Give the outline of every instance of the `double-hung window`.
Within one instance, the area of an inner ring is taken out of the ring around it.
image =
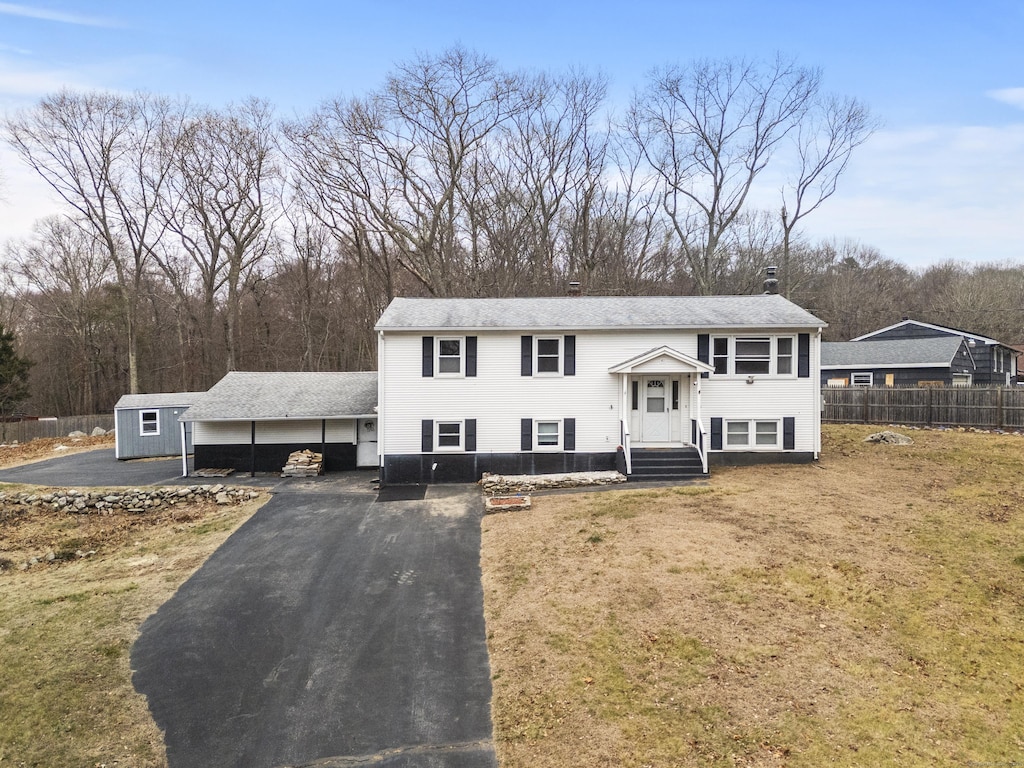
[[[713,355],[712,362],[715,374],[725,375],[729,373],[729,337],[717,337],[713,339]]]
[[[537,450],[559,450],[562,445],[562,422],[559,420],[537,420],[535,423],[535,446]]]
[[[140,412],[140,435],[145,436],[155,436],[160,434],[159,419],[159,412],[156,410],[145,410]]]
[[[535,342],[535,371],[539,374],[561,374],[561,353],[562,339],[558,337],[536,337]]]
[[[765,375],[771,373],[771,355],[772,339],[768,337],[736,337],[735,342],[734,370],[737,375],[747,375],[758,374]]]
[[[439,338],[437,344],[437,376],[464,376],[464,338]]]
[[[436,446],[436,450],[441,451],[459,451],[463,450],[463,423],[461,420],[445,421],[440,420],[435,422]]]

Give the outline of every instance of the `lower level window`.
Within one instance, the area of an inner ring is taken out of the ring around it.
[[[437,450],[462,450],[463,446],[463,422],[459,421],[438,421],[436,424],[437,446]]]
[[[558,449],[561,445],[561,421],[535,421],[536,448],[541,449]]]
[[[952,386],[963,387],[970,387],[972,384],[972,378],[971,374],[954,374],[952,376]]]
[[[860,386],[871,387],[873,384],[873,372],[853,372],[851,375],[851,386]]]
[[[726,421],[726,447],[739,448],[776,448],[779,444],[779,423],[775,421],[744,421]]]
[[[140,435],[159,435],[159,423],[157,410],[140,411]]]

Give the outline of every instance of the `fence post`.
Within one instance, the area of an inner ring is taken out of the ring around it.
[[[997,416],[996,420],[997,422],[996,429],[1002,429],[1004,421],[1003,410],[1003,393],[1004,389],[1001,385],[997,390]]]
[[[871,387],[863,387],[863,423],[870,423],[869,416],[869,405],[868,392]]]
[[[925,421],[927,426],[932,426],[933,416],[933,387],[927,387],[926,390],[928,394],[927,401],[926,419]]]

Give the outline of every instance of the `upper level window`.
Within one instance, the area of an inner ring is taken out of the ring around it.
[[[546,373],[555,374],[561,373],[561,337],[555,337],[551,338],[539,337],[535,339],[535,372],[542,374]]]
[[[761,338],[736,338],[735,343],[735,373],[739,375],[760,374],[769,374],[771,369],[771,340],[768,336]]]
[[[729,339],[726,337],[716,337],[713,341],[713,360],[714,372],[717,374],[728,374],[729,358]]]
[[[140,435],[160,435],[158,412],[157,410],[140,411]]]
[[[464,374],[464,340],[460,338],[439,338],[437,346],[437,369],[438,375],[444,375],[459,376]]]
[[[748,337],[716,337],[712,338],[711,361],[716,375],[735,375],[739,376],[764,375],[792,376],[795,372],[796,343],[794,336],[752,336]]]

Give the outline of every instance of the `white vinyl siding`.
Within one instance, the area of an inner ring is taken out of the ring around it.
[[[256,422],[256,442],[261,445],[291,443],[321,443],[323,432],[320,420],[279,420],[275,421]],[[252,421],[204,422],[200,421],[193,424],[193,445],[229,445],[252,444]],[[355,423],[353,419],[329,419],[326,423],[326,442],[331,443],[355,443]]]
[[[622,376],[608,373],[610,368],[651,349],[666,346],[697,359],[697,332],[649,331],[594,332],[576,331],[576,376],[521,376],[521,331],[486,332],[475,329],[469,333],[478,337],[477,356],[480,374],[477,378],[437,377],[425,387],[422,378],[422,332],[385,332],[379,348],[381,431],[378,439],[385,455],[421,453],[421,419],[440,420],[451,415],[477,420],[477,453],[521,451],[521,418],[546,420],[576,418],[576,452],[614,452],[620,441],[620,421],[623,401],[629,417],[630,393],[622,391]],[[811,333],[811,377],[801,378],[793,376],[761,377],[747,385],[745,377],[712,377],[700,380],[702,392],[702,418],[705,434],[710,434],[710,417],[777,420],[790,415],[796,419],[795,451],[818,451],[817,424],[820,402],[817,336]],[[684,377],[679,397],[689,398],[694,379]],[[675,436],[689,439],[689,423],[679,425],[688,432]],[[793,337],[796,357],[796,331],[781,335]],[[534,333],[534,338],[551,338],[550,334]],[[711,329],[712,336],[726,336]]]

